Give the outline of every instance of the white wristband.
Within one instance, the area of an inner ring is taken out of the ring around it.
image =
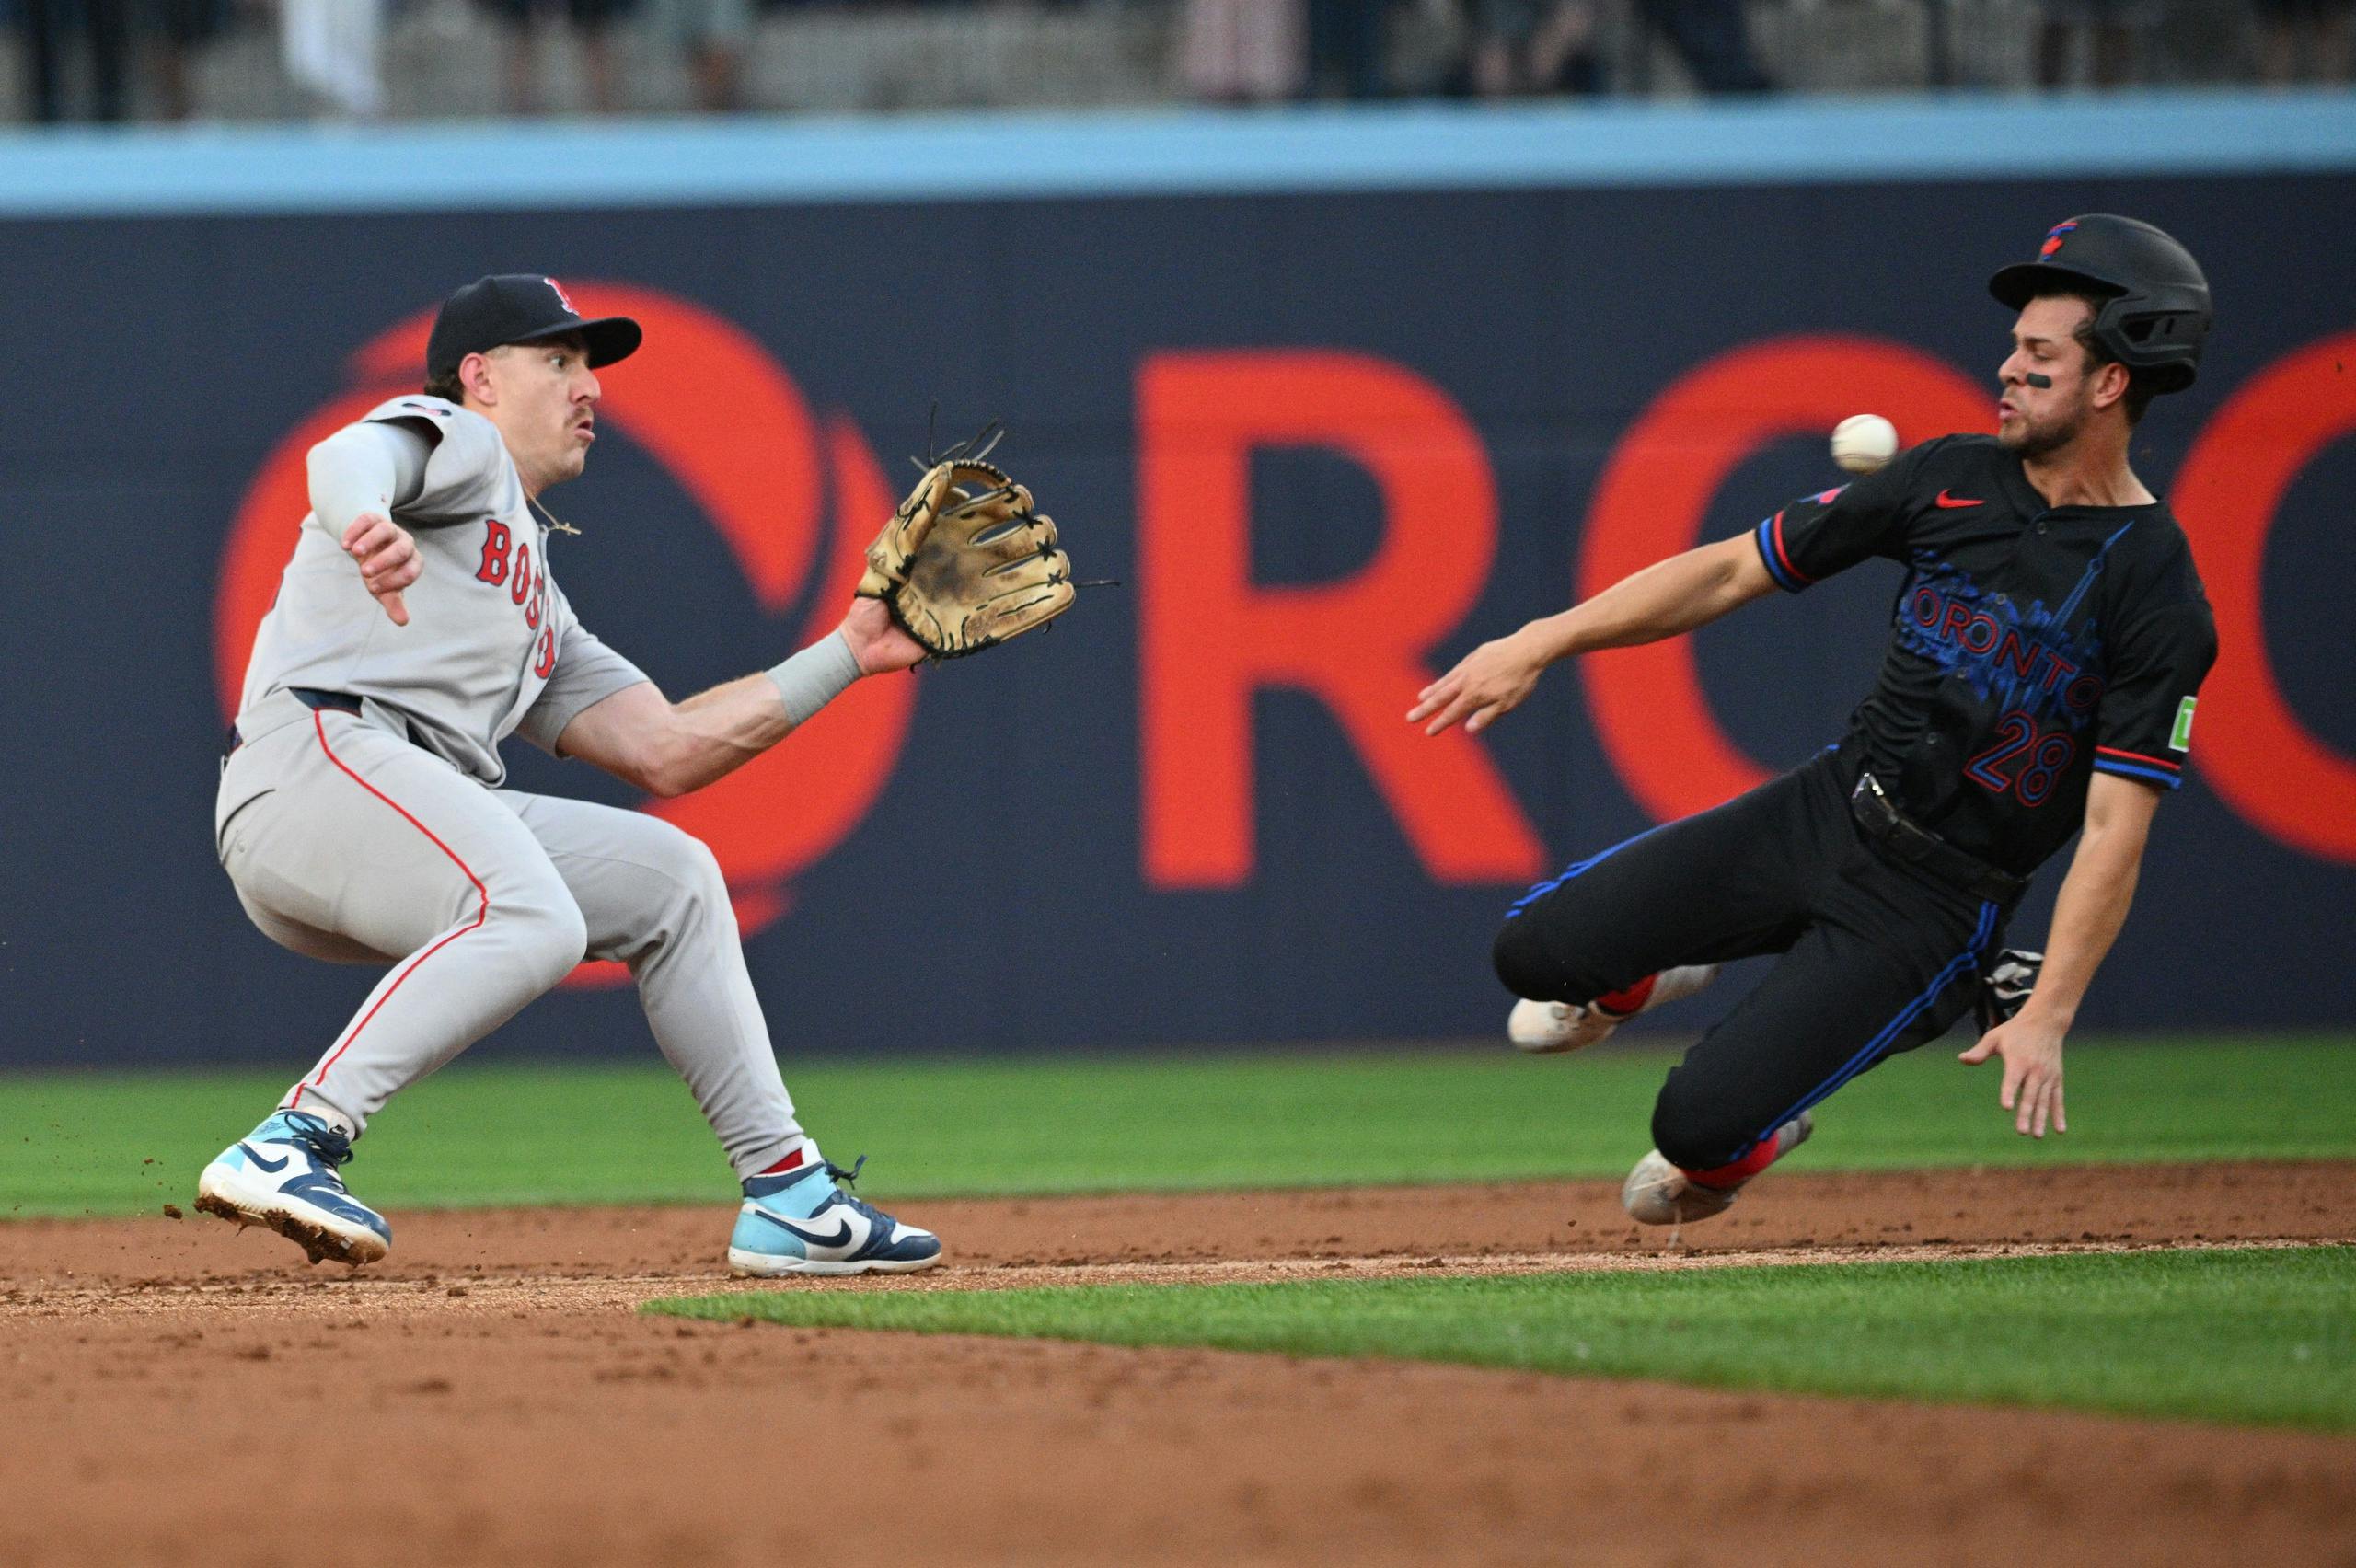
[[[843,634],[838,631],[804,649],[766,672],[779,690],[791,723],[798,728],[854,683],[861,673]]]

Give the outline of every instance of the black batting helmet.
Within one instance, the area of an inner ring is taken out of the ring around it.
[[[2098,213],[2073,217],[2050,230],[2035,260],[2005,267],[1992,277],[1989,290],[1998,301],[2017,311],[2039,293],[2059,289],[2087,294],[2096,298],[2093,337],[2111,357],[2143,375],[2154,392],[2174,392],[2193,385],[2203,342],[2212,323],[2211,294],[2201,269],[2184,247],[2159,228],[2135,219]]]

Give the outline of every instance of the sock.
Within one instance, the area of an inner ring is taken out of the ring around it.
[[[1735,1187],[1771,1166],[1782,1152],[1780,1136],[1771,1135],[1739,1160],[1718,1167],[1701,1170],[1686,1170],[1684,1173],[1690,1182],[1700,1186],[1721,1189]]]
[[[359,1128],[354,1121],[318,1095],[317,1090],[305,1086],[281,1104],[281,1111],[294,1110],[318,1116],[333,1130],[351,1139],[358,1137]],[[298,1106],[291,1102],[297,1098],[302,1101]]]
[[[768,1177],[785,1174],[818,1162],[815,1145],[804,1136],[797,1140],[787,1153],[773,1163],[751,1174],[760,1177]]]
[[[1643,977],[1626,987],[1597,997],[1592,1005],[1601,1011],[1623,1018],[1630,1017],[1640,1011],[1650,998],[1658,977],[1657,974]]]

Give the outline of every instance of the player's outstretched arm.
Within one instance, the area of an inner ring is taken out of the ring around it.
[[[2057,900],[2043,967],[2030,998],[2016,1015],[1958,1055],[1966,1065],[1979,1065],[1995,1055],[2004,1061],[1999,1103],[2015,1115],[2016,1132],[2042,1138],[2048,1128],[2067,1132],[2062,1090],[2062,1048],[2084,994],[2122,926],[2131,905],[2151,823],[2160,794],[2155,788],[2098,771],[2091,778],[2082,836]]]
[[[1526,699],[1544,668],[1562,659],[1604,649],[1648,643],[1691,631],[1775,589],[1750,536],[1746,535],[1695,548],[1648,567],[1569,610],[1529,623],[1509,636],[1483,644],[1422,692],[1405,718],[1435,735],[1461,721],[1468,732],[1477,732]]]
[[[745,675],[674,704],[650,682],[626,687],[585,709],[565,726],[558,744],[562,754],[585,760],[660,798],[675,797],[709,785],[771,748],[857,678],[908,669],[927,657],[923,649],[894,624],[884,604],[856,598],[837,631],[774,670]]]

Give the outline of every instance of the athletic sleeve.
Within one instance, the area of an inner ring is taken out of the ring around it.
[[[2167,606],[2144,617],[2122,639],[2109,665],[2096,723],[2094,768],[2172,790],[2181,786],[2183,765],[2189,752],[2198,690],[2217,656],[2217,641],[2212,612],[2205,600],[2194,599]]]
[[[1911,449],[1880,470],[1845,485],[1795,501],[1757,525],[1752,534],[1769,574],[1784,589],[1794,594],[1876,555],[1903,560],[1910,504],[1925,456],[1941,444],[1934,441]]]
[[[418,494],[399,507],[400,521],[426,526],[472,521],[503,510],[514,468],[496,427],[483,416],[438,398],[420,395],[393,399],[372,410],[365,422],[392,424],[422,434],[431,445]]]
[[[306,464],[311,509],[328,532],[340,542],[352,523],[364,513],[392,516],[421,493],[432,447],[426,436],[404,425],[365,421],[341,428],[311,449]]]
[[[556,664],[546,686],[520,721],[516,732],[551,755],[562,756],[558,742],[565,728],[582,712],[617,692],[649,681],[648,675],[580,624],[568,611],[561,619],[562,631]]]

